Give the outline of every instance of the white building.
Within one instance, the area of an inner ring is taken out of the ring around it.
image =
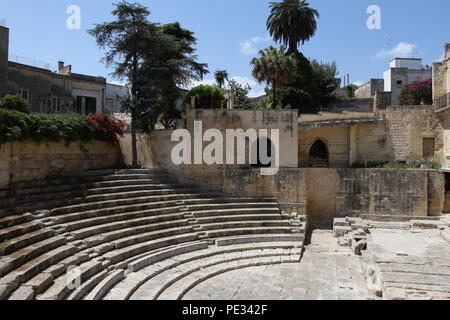
[[[398,98],[403,88],[410,83],[427,80],[432,78],[432,71],[431,67],[427,66],[424,67],[422,63],[422,59],[406,58],[396,58],[390,61],[390,68],[384,72],[384,92],[391,92],[391,106],[399,106],[399,100]]]

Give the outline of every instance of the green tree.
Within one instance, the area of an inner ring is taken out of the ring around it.
[[[131,113],[132,157],[132,167],[138,167],[136,134],[137,128],[137,118],[140,117],[140,113],[145,104],[142,97],[143,81],[141,69],[145,57],[153,52],[158,53],[163,47],[168,46],[167,39],[161,37],[158,31],[158,24],[149,22],[148,18],[151,12],[147,8],[136,3],[132,4],[122,0],[121,2],[114,4],[115,8],[112,13],[115,19],[114,21],[101,24],[96,24],[93,29],[87,31],[95,38],[97,43],[100,48],[107,50],[105,56],[102,60],[107,66],[114,66],[115,70],[112,75],[119,79],[127,79],[131,86],[131,97],[123,103],[123,108]]]
[[[151,107],[146,109],[141,119],[141,127],[146,131],[152,130],[157,122],[161,123],[166,129],[173,128],[173,122],[181,117],[181,110],[176,108],[177,101],[182,98],[182,90],[178,87],[187,87],[193,80],[198,81],[202,80],[204,75],[208,73],[207,64],[197,62],[198,57],[194,55],[196,39],[193,32],[182,28],[179,22],[162,25],[159,29],[160,35],[169,39],[172,45],[164,48],[157,53],[153,52],[145,56],[142,70],[143,85],[147,84],[144,93],[146,99]]]
[[[195,108],[204,109],[219,109],[222,107],[222,103],[224,99],[224,94],[222,90],[218,87],[206,85],[199,85],[199,86],[192,88],[189,92],[187,96],[187,102],[190,102],[192,96],[196,98]]]
[[[303,0],[284,0],[280,2],[271,2],[270,5],[271,12],[267,21],[267,27],[274,40],[288,46],[288,54],[294,53],[298,53],[298,46],[313,37],[317,29],[317,24],[316,20],[319,16],[318,11],[310,7],[309,8],[309,3]]]
[[[219,70],[214,73],[215,78],[216,82],[218,85],[221,90],[224,86],[226,79],[227,81],[229,76],[227,71],[225,70]]]
[[[28,104],[27,100],[26,100],[19,95],[13,95],[9,94],[0,99],[0,108],[14,110],[25,113],[28,113]]]
[[[252,59],[251,63],[253,67],[252,74],[259,83],[265,82],[272,87],[272,92],[273,106],[278,106],[277,93],[277,87],[281,85],[286,85],[292,80],[292,73],[296,66],[296,60],[294,55],[286,55],[285,53],[286,47],[282,46],[278,49],[272,46],[268,48],[260,51],[259,52],[260,57]]]
[[[251,109],[255,106],[254,105],[248,96],[249,91],[250,92],[251,88],[249,84],[243,85],[239,83],[236,80],[232,79],[228,81],[228,87],[227,91],[229,95],[234,97],[234,108],[239,109]]]

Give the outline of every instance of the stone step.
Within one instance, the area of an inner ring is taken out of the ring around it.
[[[231,216],[236,215],[259,215],[257,216],[266,215],[280,215],[280,209],[275,207],[262,207],[258,208],[236,208],[224,209],[206,210],[192,211],[192,215],[197,219],[213,217]]]
[[[243,248],[237,251],[222,252],[220,251],[210,254],[201,255],[197,253],[197,257],[190,258],[176,257],[179,262],[166,266],[163,264],[163,270],[159,270],[151,275],[148,280],[140,285],[140,286],[130,298],[132,300],[138,299],[155,300],[166,295],[173,290],[173,294],[181,294],[178,284],[189,279],[195,279],[199,271],[209,269],[215,267],[224,272],[230,266],[236,267],[243,264],[244,261],[265,259],[270,257],[270,261],[277,261],[278,264],[284,261],[291,261],[291,256],[296,257],[295,253],[300,253],[299,249],[292,251],[289,249],[257,249],[249,247],[250,248]]]
[[[192,232],[192,227],[188,225],[186,221],[176,221],[174,222],[168,222],[137,228],[133,228],[128,230],[127,234],[125,230],[121,230],[119,233],[115,232],[111,234],[106,234],[102,235],[114,244],[116,250],[132,246],[136,244],[145,242],[160,238],[161,237],[167,237],[169,236],[186,234]],[[110,237],[116,237],[115,241]]]
[[[94,288],[110,274],[110,272],[106,270],[104,270],[96,275],[89,279],[78,288],[71,293],[67,298],[67,300],[80,300],[90,292],[94,290]]]
[[[277,209],[280,213],[279,208],[277,203],[261,202],[256,203],[254,202],[229,202],[217,203],[216,199],[211,199],[210,203],[195,204],[190,204],[186,206],[188,211],[193,211],[191,212],[200,211],[216,210],[231,209],[247,209],[266,208]],[[195,202],[197,200],[190,200],[191,203]]]
[[[111,252],[104,255],[105,258],[113,263],[116,263],[140,254],[162,248],[179,244],[184,243],[190,242],[198,240],[198,235],[194,233],[190,233],[178,234],[175,232],[176,235],[174,235],[163,237],[158,237],[146,242],[140,243]]]
[[[46,253],[34,259],[29,261],[25,264],[19,268],[9,273],[7,276],[0,279],[0,285],[6,286],[13,290],[15,290],[22,284],[26,282],[34,277],[41,272],[65,258],[75,253],[78,249],[75,247],[70,245],[66,245],[53,250]]]
[[[249,235],[228,237],[218,238],[215,242],[218,247],[229,246],[234,245],[254,243],[255,244],[260,243],[283,242],[292,243],[293,246],[298,247],[303,247],[303,243],[305,239],[305,235],[303,234],[298,235],[286,234],[263,234],[259,235]]]
[[[179,214],[180,216],[184,216],[184,214],[179,213],[179,207],[164,207],[148,210],[143,210],[134,212],[130,212],[112,215],[101,216],[92,218],[82,219],[83,216],[78,216],[79,219],[75,219],[74,222],[64,223],[63,225],[67,233],[68,232],[93,227],[104,224],[136,219],[140,218],[151,217],[156,217],[164,215],[168,215]]]
[[[104,296],[109,288],[113,286],[125,278],[125,270],[121,269],[117,270],[110,274],[104,279],[86,296],[84,300],[97,300]]]
[[[179,207],[177,205],[178,200],[170,200],[172,201],[155,202],[153,203],[137,204],[108,208],[94,210],[77,213],[62,215],[64,216],[56,216],[55,218],[57,223],[61,224],[64,223],[74,222],[86,219],[116,215],[130,213],[134,213],[142,211],[148,211],[162,209],[179,210]]]
[[[13,215],[5,217],[0,219],[0,229],[3,229],[17,225],[29,222],[33,220],[34,218],[31,214],[27,213],[26,214],[18,215]]]
[[[128,228],[135,227],[157,223],[173,221],[182,221],[186,222],[182,213],[174,213],[170,214],[164,214],[152,216],[146,216],[133,219],[128,219],[116,222],[112,219],[103,218],[103,221],[99,220],[95,221],[90,221],[89,227],[85,228],[86,224],[82,224],[84,228],[79,228],[78,229],[79,225],[72,225],[65,230],[70,233],[77,239],[82,239],[96,235],[104,233]]]
[[[199,270],[187,277],[181,279],[173,285],[166,289],[156,298],[159,300],[180,300],[191,290],[201,283],[207,280],[217,276],[231,271],[253,267],[279,264],[298,263],[301,259],[300,255],[294,256],[273,256],[257,258],[244,259],[234,262],[223,263],[219,265],[215,265],[204,269]]]
[[[250,255],[260,255],[265,249],[265,253],[291,254],[293,247],[289,245],[277,243],[253,245],[238,245],[227,248],[208,248],[207,243],[199,243],[201,247],[195,248],[187,247],[190,249],[184,253],[179,251],[177,246],[172,250],[167,250],[144,257],[140,260],[128,265],[128,269],[130,273],[124,280],[114,287],[110,289],[109,293],[103,298],[106,300],[128,300],[133,293],[145,284],[151,290],[156,287],[148,283],[153,280],[156,286],[163,285],[169,281],[173,270],[177,270],[174,274],[179,274],[180,270],[185,269],[189,269],[188,265],[193,265],[194,267],[203,266],[214,261],[223,261],[226,255],[236,258],[244,256],[246,252]],[[154,278],[159,276],[162,281]],[[147,293],[145,288],[140,290]],[[170,258],[176,256],[175,260]]]
[[[123,206],[135,204],[143,204],[147,203],[174,200],[178,200],[194,198],[200,198],[206,196],[194,193],[174,193],[176,194],[171,194],[131,198],[112,200],[94,202],[88,203],[84,203],[76,205],[57,208],[52,210],[52,215],[59,215],[89,211],[97,209],[103,209],[113,207]]]
[[[292,228],[290,227],[251,227],[249,228],[243,228],[225,229],[209,231],[208,230],[207,235],[210,239],[215,238],[221,238],[225,237],[234,236],[262,234],[292,234]]]
[[[237,214],[235,215],[219,216],[207,217],[199,218],[195,219],[195,224],[205,224],[222,223],[236,221],[281,221],[279,220],[286,221],[287,218],[279,214],[263,214],[241,215]]]
[[[261,228],[266,227],[266,228],[277,227],[290,227],[290,220],[274,220],[264,221],[252,220],[250,221],[234,221],[228,222],[210,223],[201,225],[203,231],[209,231],[229,229],[257,228]]]
[[[72,292],[77,289],[88,279],[95,275],[102,270],[102,262],[95,260],[89,261],[77,267],[70,270],[65,274],[54,281],[54,284],[41,295],[37,296],[37,300],[62,300],[66,297]]]
[[[9,227],[0,229],[0,242],[4,242],[23,235],[27,233],[30,233],[38,230],[41,229],[41,225],[37,222],[35,221],[32,221],[17,225],[16,225]]]
[[[96,245],[107,242],[113,242],[116,248],[126,246],[126,242],[127,243],[135,244],[139,237],[144,237],[149,233],[153,234],[155,232],[163,233],[169,230],[180,229],[179,233],[183,230],[190,230],[192,227],[187,227],[188,223],[184,220],[172,220],[174,221],[169,221],[150,224],[125,228],[116,230],[110,232],[106,231],[102,233],[97,233],[89,238],[84,238],[84,243],[93,243]]]
[[[0,256],[8,255],[16,251],[26,247],[54,236],[54,232],[52,230],[44,229],[40,229],[17,237],[4,242],[0,243]]]
[[[197,189],[195,185],[181,184],[132,184],[128,185],[115,187],[97,188],[86,189],[86,195],[94,195],[111,194],[131,192],[138,191],[153,191],[169,189],[173,190],[188,189]]]
[[[2,257],[0,267],[0,277],[4,276],[15,269],[20,267],[29,261],[42,255],[67,243],[67,240],[63,237],[53,237],[19,250],[10,255]]]

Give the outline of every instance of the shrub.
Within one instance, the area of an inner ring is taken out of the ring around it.
[[[421,104],[429,105],[433,104],[432,93],[432,79],[427,79],[429,80],[419,82],[415,82],[407,85],[403,88],[400,94],[399,99],[401,105],[423,105]]]
[[[32,141],[37,143],[58,142],[64,141],[68,144],[75,141],[87,142],[93,140],[97,140],[108,141],[112,143],[116,142],[117,135],[123,136],[123,122],[114,119],[110,119],[103,115],[89,117],[78,115],[50,115],[46,114],[30,115],[16,111],[4,109],[0,109],[0,145],[12,141]]]
[[[90,123],[96,127],[100,135],[98,139],[105,139],[109,141],[115,140],[117,136],[123,137],[124,133],[124,122],[113,118],[109,118],[103,114],[93,115],[89,117]]]
[[[28,102],[20,96],[18,95],[11,95],[9,94],[4,97],[0,99],[0,108],[14,110],[21,112],[28,113]]]
[[[212,86],[206,85],[200,85],[191,89],[187,96],[187,103],[190,103],[191,99],[193,96],[197,97],[195,107],[202,109],[218,109],[222,107],[222,102],[224,99],[224,93],[220,88]]]

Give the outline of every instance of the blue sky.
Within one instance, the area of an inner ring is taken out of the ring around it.
[[[341,77],[348,73],[352,82],[366,81],[370,78],[380,77],[393,56],[424,58],[424,64],[431,64],[442,57],[444,42],[450,42],[450,18],[450,0],[431,0],[427,2],[412,0],[310,0],[310,5],[320,12],[316,36],[299,49],[306,55],[325,62],[336,61]],[[103,52],[97,48],[94,39],[85,32],[95,23],[111,20],[112,1],[102,0],[13,0],[1,0],[0,5],[0,19],[5,19],[10,30],[10,54],[48,62],[55,68],[58,60],[63,60],[68,64],[72,64],[74,72],[108,77],[109,72],[100,61]],[[141,4],[148,6],[152,13],[151,20],[163,23],[178,21],[185,27],[195,32],[198,41],[197,45],[200,61],[208,63],[211,72],[220,69],[227,69],[230,75],[242,82],[249,82],[253,87],[252,95],[258,95],[264,87],[255,83],[251,75],[250,61],[256,51],[271,44],[265,24],[269,11],[269,0],[139,0]],[[69,5],[78,5],[81,9],[81,30],[68,30],[65,22],[69,16],[66,12]],[[366,11],[370,5],[378,5],[381,10],[382,30],[368,30],[366,22],[369,16]],[[213,77],[209,74],[205,81]]]

